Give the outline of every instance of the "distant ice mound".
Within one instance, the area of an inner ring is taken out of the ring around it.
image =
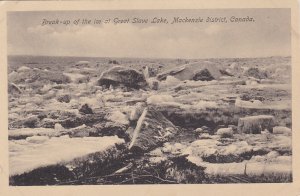
[[[157,75],[157,79],[161,81],[166,79],[168,75],[169,76],[172,76],[182,81],[185,80],[194,80],[199,81],[197,80],[206,81],[215,80],[219,79],[222,75],[221,69],[220,69],[219,65],[217,65],[211,62],[207,61],[203,61],[201,62],[197,62],[183,65],[166,71],[162,73]]]
[[[89,65],[90,62],[88,61],[78,61],[78,63],[77,61],[75,65],[78,66],[85,66]]]
[[[263,79],[268,78],[268,76],[267,72],[258,68],[254,67],[255,68],[250,68],[247,70],[246,70],[244,75],[250,77],[252,77],[258,79]]]
[[[62,72],[56,71],[48,71],[36,69],[31,69],[24,66],[19,68],[17,72],[14,71],[8,74],[8,81],[15,84],[33,83],[44,84],[51,82],[59,84],[63,84],[70,83],[71,81],[69,77],[64,75]]]
[[[123,86],[138,89],[143,88],[147,86],[147,83],[145,78],[143,74],[136,70],[131,68],[128,68],[120,66],[115,66],[109,70],[102,73],[99,80],[98,81],[98,85],[107,87],[107,88],[111,86]]]

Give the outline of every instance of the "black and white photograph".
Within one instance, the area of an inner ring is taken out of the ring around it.
[[[292,106],[292,47],[291,8],[241,8],[219,9],[152,9],[100,10],[96,10],[7,11],[7,75],[8,107],[8,146],[9,186],[134,185],[185,184],[233,184],[268,183],[293,183]]]

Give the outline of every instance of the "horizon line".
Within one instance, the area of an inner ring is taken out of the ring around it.
[[[207,57],[193,58],[175,57],[125,57],[107,56],[80,56],[62,55],[40,55],[22,54],[7,54],[7,57],[12,56],[23,56],[42,57],[70,57],[89,58],[115,58],[122,59],[120,58],[131,59],[182,59],[187,60],[206,59],[239,59],[258,58],[264,58],[281,57],[291,57],[291,55],[280,55],[266,56],[248,57]]]

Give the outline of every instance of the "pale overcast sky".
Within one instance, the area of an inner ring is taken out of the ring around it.
[[[159,58],[207,58],[240,57],[289,56],[291,52],[290,19],[290,9],[236,9],[218,10],[153,10],[131,11],[98,11],[32,12],[10,12],[8,15],[8,54],[13,55],[35,55],[58,56],[85,56],[108,57],[136,57]],[[66,26],[62,25],[41,26],[41,23],[44,18],[49,20],[60,19],[72,20],[87,18],[91,19],[118,18],[124,19],[137,17],[150,19],[156,16],[168,18],[169,23],[173,22],[173,17],[203,18],[205,21],[207,17],[227,17],[229,23],[168,24],[127,24],[83,25],[79,26],[71,25]],[[229,22],[230,16],[245,17],[249,16],[254,18],[256,22],[244,23],[233,23]]]

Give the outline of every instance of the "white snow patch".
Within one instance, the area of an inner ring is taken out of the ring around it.
[[[275,175],[277,174],[282,175],[291,174],[292,170],[291,164],[289,163],[280,163],[256,162],[252,162],[230,163],[225,163],[219,164],[202,162],[192,159],[189,160],[199,166],[205,167],[205,173],[212,175],[228,176],[229,175],[242,175],[246,173],[249,176],[259,176],[263,174],[266,175]]]
[[[52,89],[52,85],[50,84],[45,84],[41,89],[41,91],[45,93],[46,92],[50,91]]]
[[[166,103],[167,102],[174,102],[174,100],[173,96],[169,95],[154,95],[150,96],[147,100],[147,104],[157,104],[157,105]]]
[[[292,163],[292,156],[278,156],[275,161],[279,162],[280,163]]]
[[[108,120],[124,125],[128,125],[129,123],[129,121],[126,115],[121,112],[116,110],[117,111],[113,111],[109,116],[108,114],[107,120]]]
[[[28,137],[27,136],[26,141],[30,143],[34,143],[38,144],[43,143],[49,139],[49,137],[47,136],[30,136],[32,137]]]
[[[60,131],[58,132],[63,131],[66,129],[61,125],[62,124],[57,123],[54,125],[55,132],[56,131]]]
[[[37,135],[50,136],[55,135],[57,133],[54,129],[46,128],[33,128],[35,129],[29,128],[22,128],[20,129],[10,130],[8,133],[10,137],[14,137],[25,136],[23,137]]]
[[[187,148],[187,146],[183,144],[179,143],[171,144],[167,142],[168,143],[165,143],[163,148],[162,151],[165,152],[173,154],[180,154],[184,151],[183,150]]]
[[[10,119],[18,119],[19,118],[19,114],[17,113],[9,113],[8,116]]]
[[[178,79],[172,76],[167,76],[165,81],[162,81],[160,84],[160,88],[168,88],[177,86],[181,81]]]
[[[255,80],[247,80],[246,83],[246,85],[250,86],[254,86],[258,85],[258,82]]]
[[[84,79],[87,77],[85,75],[77,73],[64,73],[62,74],[70,78],[72,82],[76,82],[80,80],[80,79]]]
[[[204,156],[208,156],[213,155],[217,153],[217,145],[220,145],[221,143],[215,140],[207,139],[205,140],[199,140],[192,142],[190,146],[187,149],[188,152],[191,152],[190,155],[202,157]]]
[[[190,80],[186,80],[186,82],[185,80],[183,86],[190,87],[197,87],[211,85],[218,84],[218,81],[217,80],[207,81],[203,81],[199,80],[199,81]]]
[[[257,162],[261,162],[266,161],[266,157],[264,156],[256,155],[258,156],[253,156],[250,160],[250,161]]]
[[[103,104],[102,100],[100,99],[102,98],[100,98],[96,96],[97,97],[80,97],[78,101],[79,105],[88,104],[92,109],[94,108],[98,108],[102,106]]]
[[[79,61],[75,64],[78,65],[87,65],[91,62],[87,61]]]
[[[8,74],[8,78],[11,79],[9,78],[14,78],[18,76],[18,73],[16,71],[12,71],[12,72]]]
[[[245,101],[240,99],[241,98],[237,98],[235,102],[235,106],[237,107],[248,108],[260,108],[263,104],[262,102],[258,100],[254,100],[253,102],[249,101]]]
[[[70,105],[69,103],[61,102],[60,102],[55,99],[51,99],[51,101],[50,99],[46,105],[45,103],[45,107],[48,109],[55,110],[63,110],[70,109]]]
[[[168,159],[165,157],[150,157],[149,159],[150,163],[155,164],[162,163],[160,162],[164,161]]]
[[[268,159],[273,159],[278,157],[279,155],[280,154],[276,151],[272,151],[270,152],[266,155],[267,160]]]
[[[203,99],[203,94],[195,92],[191,92],[187,94],[178,95],[180,96],[176,97],[176,100],[178,100],[182,102],[184,101],[185,102],[193,102],[197,103],[199,100]]]
[[[241,142],[236,142],[226,147],[225,148],[222,154],[225,155],[233,154],[236,155],[241,155],[241,154],[249,152],[253,150],[253,147],[249,145],[248,144],[246,141],[239,141]]]
[[[147,83],[151,89],[156,90],[159,88],[159,83],[160,85],[159,79],[158,81],[155,77],[151,77],[151,78],[146,79]]]
[[[22,66],[16,70],[18,71],[16,72],[21,72],[30,70],[32,69],[26,66]]]
[[[200,101],[194,105],[192,106],[195,108],[199,108],[203,109],[208,108],[217,108],[218,106],[219,105],[215,102],[211,101],[206,101],[202,100]]]
[[[156,148],[158,149],[155,149],[149,152],[150,155],[153,156],[162,156],[163,154],[161,149],[160,148]]]
[[[192,163],[193,163],[199,166],[203,163],[203,161],[200,157],[196,156],[189,155],[186,159]]]
[[[206,167],[205,172],[206,173],[212,175],[234,175],[243,174],[244,172],[245,167],[245,163],[230,163],[218,164],[202,163],[201,165]]]
[[[232,137],[233,135],[233,130],[230,126],[230,128],[221,128],[217,130],[216,134],[220,136],[221,137]]]
[[[273,134],[277,134],[290,135],[292,134],[292,130],[290,128],[281,126],[277,126],[273,128]]]
[[[210,147],[219,145],[223,144],[221,142],[214,140],[197,140],[191,143],[192,148],[193,147],[202,147],[202,146],[206,147]]]

